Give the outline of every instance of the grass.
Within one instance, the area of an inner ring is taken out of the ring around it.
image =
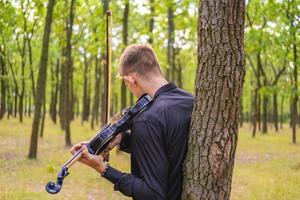
[[[55,195],[50,195],[45,192],[45,185],[49,180],[54,181],[62,165],[70,156],[68,148],[64,148],[64,133],[60,130],[59,126],[54,124],[49,119],[46,122],[44,138],[39,140],[38,155],[38,160],[31,160],[27,159],[32,119],[26,118],[23,123],[19,123],[17,119],[5,119],[0,122],[0,199],[26,200],[43,199],[86,199],[90,200],[95,199],[128,199],[117,192],[113,191],[113,186],[107,181],[103,179],[94,171],[80,164],[76,164],[70,170],[70,175],[66,178],[61,192]],[[240,130],[233,179],[231,198],[233,200],[295,200],[300,199],[300,146],[291,144],[291,131],[287,128],[282,129],[279,133],[270,132],[264,135],[258,133],[255,139],[251,138],[250,130],[247,125]],[[72,124],[72,142],[75,143],[82,140],[87,140],[95,134],[95,130],[91,130],[88,123],[81,125],[80,120],[75,120]],[[129,154],[112,152],[110,164],[122,171],[129,171]]]
[[[267,134],[258,134],[255,139],[251,138],[250,130],[245,128],[240,129],[239,139],[233,177],[231,200],[300,200],[300,146],[298,145],[291,144],[291,130],[287,127],[276,133],[272,130]]]

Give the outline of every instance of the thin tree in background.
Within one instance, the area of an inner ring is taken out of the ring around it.
[[[48,57],[49,43],[51,30],[52,18],[53,11],[55,3],[55,0],[50,0],[48,1],[47,10],[47,15],[46,15],[44,31],[42,47],[40,62],[40,66],[38,78],[37,82],[37,86],[34,105],[35,103],[34,117],[32,125],[32,131],[31,136],[29,153],[28,157],[31,159],[35,159],[37,157],[38,137],[40,123],[41,115],[42,104],[44,100],[45,96],[46,81],[47,75],[47,65]]]
[[[3,53],[2,47],[0,45],[0,65],[1,87],[1,97],[0,102],[1,100],[0,109],[0,121],[3,118],[7,109],[6,99],[8,88],[7,90],[8,85],[6,80],[7,72],[6,65]]]
[[[296,17],[296,10],[297,12],[296,4],[294,1],[288,0],[287,3],[286,13],[289,25],[289,32],[292,43],[291,45],[292,47],[293,64],[292,77],[291,76],[293,90],[292,94],[291,111],[291,116],[292,136],[292,141],[295,145],[296,141],[296,129],[298,114],[297,108],[298,98],[298,66],[297,59],[298,61],[297,46],[297,40],[296,33],[299,28],[295,27]]]
[[[83,88],[82,105],[82,125],[84,121],[88,121],[89,115],[89,106],[90,92],[88,91],[89,79],[88,74],[89,76],[89,71],[90,59],[88,59],[86,53],[87,55],[86,49],[82,55],[84,59],[84,81]]]
[[[19,119],[20,122],[23,122],[23,114],[24,106],[25,86],[25,76],[26,56],[26,48],[27,40],[26,42],[27,36],[27,17],[26,17],[28,10],[28,6],[29,2],[27,1],[21,3],[23,19],[23,26],[22,43],[20,40],[20,33],[17,33],[17,37],[16,38],[18,50],[20,54],[21,58],[21,78],[22,76],[21,85],[21,89],[19,95]]]
[[[93,130],[96,122],[96,125],[100,124],[99,123],[99,115],[101,106],[100,103],[101,89],[100,91],[101,85],[101,69],[100,65],[101,57],[99,56],[99,52],[101,48],[97,46],[99,46],[99,34],[97,31],[100,27],[100,22],[101,21],[97,20],[92,25],[92,31],[94,35],[94,44],[99,48],[96,48],[96,51],[93,51],[91,61],[90,59],[91,64],[93,61],[95,65],[94,77],[95,77],[94,87],[94,91],[93,102],[91,112],[91,127]],[[89,18],[95,18],[100,17],[95,15],[96,13],[92,10],[92,6],[90,5],[88,0],[85,0],[85,3],[88,9],[89,13]],[[77,106],[77,110],[79,111],[79,106]],[[89,87],[92,86],[90,82]],[[105,4],[106,3],[102,1],[102,3],[104,3]]]
[[[59,73],[60,59],[57,58],[56,60],[55,69],[54,68],[54,64],[51,64],[51,83],[52,81],[51,88],[51,94],[50,107],[49,111],[50,117],[55,124],[57,120],[57,103],[58,99],[59,85]]]
[[[153,42],[153,37],[154,21],[154,11],[155,13],[154,6],[154,0],[150,0],[150,14],[149,29],[149,34],[148,43],[152,44]]]
[[[186,160],[184,164],[184,178],[182,198],[190,200],[211,199],[225,200],[229,199],[230,195],[235,153],[237,142],[237,138],[239,123],[240,101],[245,74],[244,29],[245,1],[229,0],[216,2],[212,0],[200,1],[199,5],[198,28],[198,65],[196,81],[196,98],[192,118],[188,149]]]
[[[74,18],[75,0],[71,0],[68,8],[68,1],[66,0],[65,3],[65,7],[70,9],[69,10],[68,17],[66,18],[65,31],[66,37],[66,41],[65,45],[62,50],[63,58],[61,69],[61,90],[60,94],[61,100],[61,117],[63,118],[62,123],[62,127],[64,128],[65,132],[65,138],[66,146],[70,146],[71,144],[71,137],[70,124],[72,117],[72,109],[73,105],[72,98],[72,70],[73,66],[72,53],[72,42],[71,44]]]
[[[125,48],[128,44],[128,25],[129,7],[129,0],[125,0],[125,6],[123,16],[123,32],[122,30],[123,42]],[[121,86],[121,109],[127,107],[127,101],[126,86],[124,81],[122,81]]]
[[[170,2],[168,6],[168,34],[167,53],[167,65],[168,63],[167,72],[167,80],[170,81],[175,81],[175,75],[174,75],[176,70],[174,68],[175,64],[173,59],[175,55],[174,54],[174,44],[175,40],[174,29],[174,19],[173,6],[173,2]]]

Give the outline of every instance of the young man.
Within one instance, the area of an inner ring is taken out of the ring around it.
[[[172,200],[176,200],[181,198],[182,184],[182,165],[186,154],[189,129],[194,100],[192,95],[177,87],[172,83],[168,83],[164,77],[156,56],[152,48],[147,45],[134,44],[125,49],[120,59],[120,65],[119,74],[131,92],[138,98],[146,93],[152,96],[154,100],[151,105],[134,119],[132,125],[130,134],[120,134],[109,144],[108,151],[119,143],[121,150],[131,153],[131,174],[121,172],[111,166],[107,165],[100,156],[92,155],[88,152],[84,141],[70,148],[73,154],[81,148],[85,150],[80,161],[93,168],[97,171],[105,178],[114,184],[114,189],[134,199],[153,200],[165,199]]]

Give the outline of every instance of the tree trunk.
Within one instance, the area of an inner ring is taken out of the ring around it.
[[[277,94],[273,94],[273,120],[276,133],[277,131],[278,133],[278,105],[277,98]]]
[[[1,97],[0,114],[0,118],[1,120],[4,116],[6,111],[6,100],[7,86],[7,82],[5,80],[6,74],[7,76],[6,71],[6,69],[5,62],[2,56],[0,54],[0,66],[1,74],[0,72],[1,78]]]
[[[261,96],[262,95],[258,94],[258,101],[257,112],[258,110],[257,114],[258,128],[260,132],[261,130]]]
[[[56,62],[56,67],[55,72],[53,68],[51,72],[51,73],[53,77],[52,82],[53,80],[52,87],[50,107],[50,116],[54,123],[56,123],[57,119],[57,103],[58,99],[59,85],[59,71],[60,61],[58,58]]]
[[[6,103],[8,107],[7,110],[7,119],[11,119],[10,118],[13,114],[13,101],[11,99],[12,90],[11,89],[8,84],[7,89],[8,94],[7,97],[7,103]]]
[[[66,78],[64,70],[65,66],[63,62],[60,67],[60,79],[59,94],[60,92],[59,99],[59,118],[60,126],[62,130],[65,130],[65,126],[66,122],[65,122],[66,120],[64,114],[65,116],[65,109],[66,109],[64,105],[65,97],[66,95],[64,90]],[[61,50],[62,57],[64,54],[64,46]],[[64,62],[64,60],[61,61]],[[62,59],[64,59],[63,57]]]
[[[254,138],[256,135],[257,124],[258,110],[258,106],[257,102],[258,98],[257,99],[258,95],[258,90],[256,87],[254,90],[254,96],[253,103],[252,108],[253,106],[252,122],[253,129],[252,132],[252,137]]]
[[[40,128],[40,135],[39,133],[41,139],[42,137],[43,139],[44,127],[45,122],[46,108],[46,100],[44,96],[43,107],[42,120]]]
[[[198,24],[198,67],[196,81],[196,96],[191,125],[188,150],[184,167],[184,178],[182,198],[185,200],[217,199],[222,200],[229,199],[230,195],[235,153],[237,142],[240,101],[245,74],[244,35],[244,25],[245,1],[228,0],[224,1],[217,1],[210,0],[206,1],[200,1]]]
[[[28,51],[29,61],[30,73],[31,83],[32,95],[34,99],[35,96],[35,83],[34,78],[33,65],[32,52],[31,41],[32,35],[30,37],[27,38]],[[32,34],[33,34],[34,30],[34,27],[31,32],[31,34]]]
[[[152,44],[153,42],[153,37],[154,21],[154,0],[150,0],[150,15],[149,30],[149,34],[148,43]]]
[[[27,91],[25,91],[24,98],[25,101],[23,107],[24,105],[24,110],[23,108],[24,112],[23,114],[25,115],[23,116],[27,116]]]
[[[81,123],[83,124],[84,121],[88,121],[88,94],[89,96],[88,89],[88,75],[89,67],[88,69],[89,64],[87,60],[86,54],[84,54],[84,78],[83,91],[82,108],[82,118]]]
[[[47,74],[47,66],[48,56],[49,42],[51,30],[52,17],[55,1],[56,0],[49,0],[48,2],[47,9],[47,13],[45,23],[44,34],[43,38],[42,51],[40,61],[40,66],[38,79],[37,83],[37,87],[35,99],[35,106],[34,117],[32,125],[32,131],[31,136],[29,153],[28,157],[32,159],[37,157],[38,137],[39,127],[41,115],[41,108],[45,95],[46,82]]]
[[[168,8],[168,36],[167,53],[167,80],[173,82],[175,79],[175,75],[174,63],[173,64],[174,58],[173,60],[174,52],[174,28],[173,13],[173,9],[171,4]]]
[[[240,121],[239,119],[240,127],[244,126],[243,125],[244,120],[243,109],[243,99],[241,96],[240,102]],[[244,95],[241,94],[242,97]]]
[[[71,141],[70,124],[72,117],[73,100],[72,95],[72,68],[73,64],[72,55],[72,43],[71,43],[73,27],[74,15],[75,0],[71,0],[69,8],[69,15],[66,21],[65,34],[66,32],[66,43],[64,47],[63,48],[63,60],[61,69],[62,73],[61,85],[61,92],[60,92],[62,100],[62,117],[64,118],[63,122],[63,126],[65,130],[65,138],[66,146],[71,146]],[[68,8],[68,1],[66,0],[65,3],[65,7]]]
[[[30,118],[31,116],[31,110],[32,106],[31,102],[32,98],[29,94],[29,98],[28,109],[28,114]],[[33,99],[34,99],[34,98],[33,97]]]
[[[268,98],[265,94],[263,97],[263,122],[262,133],[267,133],[268,129],[268,124],[267,126],[268,118]]]
[[[92,108],[93,115],[92,113],[91,127],[93,130],[94,126],[94,125],[95,120],[97,125],[99,124],[99,120],[100,104],[100,93],[101,75],[101,70],[99,64],[99,59],[97,57],[97,53],[94,58],[95,60],[95,90],[93,104],[93,110]]]
[[[18,100],[19,94],[18,96],[18,91],[17,87],[15,87],[14,94],[14,117],[16,118],[17,117],[18,105]]]
[[[123,41],[124,47],[126,47],[128,43],[128,24],[129,6],[129,0],[126,0],[125,5],[124,13],[123,18]],[[122,81],[121,86],[121,108],[120,110],[127,107],[127,100],[126,87],[124,81]]]
[[[296,20],[293,14],[288,11],[288,17],[290,21],[290,33],[292,37],[293,45],[292,43],[293,51],[293,66],[294,64],[293,71],[293,84],[294,82],[293,88],[294,90],[292,106],[293,108],[292,114],[293,118],[292,129],[292,140],[293,144],[296,144],[296,134],[297,116],[297,110],[298,96],[297,92],[298,88],[298,80],[297,82],[298,71],[297,64],[298,66],[297,43],[297,39],[296,35],[295,22]],[[292,9],[294,9],[296,12],[296,6],[294,1],[292,5],[289,4],[289,7],[292,6]]]
[[[281,107],[280,120],[280,127],[282,130],[283,126],[283,116],[284,118],[283,114],[284,116],[283,112],[284,98],[283,96],[281,99]]]
[[[178,86],[179,88],[183,88],[182,75],[182,65],[179,58],[177,59],[178,71],[177,75],[178,79],[177,77],[178,81]]]

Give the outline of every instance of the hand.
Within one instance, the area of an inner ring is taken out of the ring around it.
[[[123,135],[119,134],[113,138],[106,148],[101,154],[101,157],[102,155],[104,161],[109,161],[109,151],[113,149],[113,148],[121,143],[122,139],[122,136]]]
[[[123,133],[119,134],[113,138],[109,144],[106,149],[108,150],[106,151],[109,151],[113,149],[113,148],[121,143],[122,139],[122,134]]]
[[[89,153],[87,147],[85,146],[89,143],[87,141],[83,141],[73,146],[70,150],[71,154],[73,154],[74,155],[77,151],[82,150],[82,155],[80,159],[79,160],[80,162],[85,164],[91,167],[97,171],[101,174],[103,173],[106,167],[105,162],[104,164],[103,160],[101,156],[94,155]]]

